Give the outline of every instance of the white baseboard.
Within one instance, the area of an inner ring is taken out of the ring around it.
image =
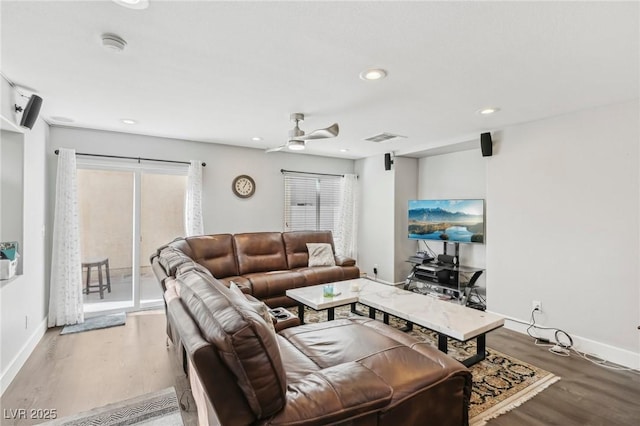
[[[591,354],[615,364],[629,368],[639,370],[640,368],[640,353],[635,353],[632,351],[571,334],[573,342],[573,347],[580,352]],[[505,317],[505,328],[524,334],[527,334],[528,325],[519,322],[527,321],[497,313],[496,314]],[[540,337],[549,339],[553,343],[555,343],[555,330],[546,330],[536,329],[534,334]],[[561,342],[565,342],[562,334],[559,338]],[[575,352],[571,352],[573,356],[578,356]]]
[[[2,395],[9,386],[29,357],[42,337],[43,337],[47,329],[47,317],[45,317],[37,327],[29,338],[22,347],[16,356],[12,360],[7,367],[0,378],[0,395]]]
[[[396,282],[392,282],[364,275],[366,276],[361,276],[361,278],[363,278],[382,284],[391,286],[395,286],[404,285],[406,281]]]

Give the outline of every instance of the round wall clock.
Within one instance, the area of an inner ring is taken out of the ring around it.
[[[255,181],[250,176],[246,175],[240,175],[235,178],[232,183],[232,189],[235,195],[241,198],[248,198],[254,195],[256,188]]]

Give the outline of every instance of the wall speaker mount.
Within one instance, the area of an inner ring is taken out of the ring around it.
[[[387,171],[391,170],[391,165],[394,164],[394,160],[392,158],[391,153],[385,153],[384,162],[386,172]]]
[[[481,136],[481,149],[483,157],[488,157],[492,156],[493,150],[492,139],[491,134],[487,132],[488,133],[482,133]]]
[[[28,102],[24,109],[20,106],[16,104],[14,105],[15,109],[15,112],[22,112],[22,117],[20,122],[20,126],[32,129],[38,117],[42,104],[42,98],[34,94],[30,97]]]

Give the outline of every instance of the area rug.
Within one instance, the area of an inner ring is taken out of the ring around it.
[[[487,347],[487,357],[482,361],[470,367],[473,378],[473,385],[469,411],[470,426],[482,426],[489,420],[507,412],[533,397],[561,378],[542,369]],[[463,343],[449,339],[448,354],[459,361],[476,353],[476,345],[475,340]],[[414,325],[413,330],[407,333],[416,338],[430,343],[437,348],[437,334],[421,327]],[[305,322],[311,323],[325,321],[328,314],[324,311],[318,312],[305,308]],[[349,306],[343,306],[335,309],[335,318],[349,318],[352,314]],[[406,322],[390,316],[390,325],[400,329]],[[368,313],[368,308],[359,305],[357,310]],[[297,315],[297,307],[286,308]],[[382,320],[382,314],[377,311],[378,319]]]
[[[61,335],[81,332],[112,327],[117,326],[125,325],[126,319],[126,314],[123,312],[110,315],[99,316],[86,319],[83,323],[65,326],[60,333]]]
[[[145,425],[170,426],[182,426],[183,422],[175,390],[172,386],[163,390],[94,409],[86,412],[52,421],[43,424],[49,426],[91,426],[95,425],[108,426],[141,426]]]

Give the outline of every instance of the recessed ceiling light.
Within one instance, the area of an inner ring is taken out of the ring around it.
[[[478,114],[483,115],[490,115],[500,111],[500,108],[494,107],[486,107],[488,108],[483,108],[477,111]]]
[[[341,151],[339,152],[343,152],[344,153],[349,151],[349,149],[344,148],[339,150]]]
[[[131,125],[137,124],[137,121],[132,119],[121,119],[122,123],[126,124]]]
[[[125,40],[118,36],[110,33],[102,34],[102,44],[104,48],[116,52],[120,52],[124,50],[127,44]]]
[[[113,0],[115,3],[121,6],[132,9],[144,9],[148,8],[149,4],[149,0]]]
[[[384,79],[387,75],[387,71],[383,69],[369,69],[364,71],[360,73],[360,77],[361,79],[370,81]]]
[[[304,141],[300,140],[290,140],[288,144],[288,149],[291,150],[297,151],[305,149],[305,145]]]
[[[264,140],[260,137],[252,137],[252,139],[251,137],[252,141],[260,141]]]

